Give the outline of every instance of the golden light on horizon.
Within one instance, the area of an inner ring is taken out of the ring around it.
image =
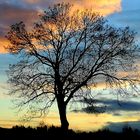
[[[77,113],[69,112],[68,114],[67,112],[67,117],[70,124],[70,129],[86,131],[96,131],[103,128],[108,126],[110,122],[111,123],[119,123],[132,122],[139,121],[139,114],[137,115],[131,115],[131,119],[128,114],[124,114],[123,116],[115,116],[112,114],[105,113],[97,114],[89,114],[81,112]],[[60,126],[60,122],[59,117],[57,112],[51,112],[51,114],[46,117],[43,119],[42,119],[45,123],[46,124],[51,126],[52,124],[58,126]]]
[[[69,113],[67,114],[70,125],[70,129],[85,131],[98,131],[98,130],[106,127],[111,123],[121,123],[134,122],[139,121],[139,115],[136,116],[136,115],[131,116],[131,118],[124,114],[123,116],[114,116],[111,114],[104,113],[96,115],[97,114],[92,114],[82,113],[78,112],[80,113]],[[40,122],[44,122],[46,125],[50,126],[54,125],[55,126],[60,126],[59,116],[58,116],[57,112],[51,112],[51,114],[43,118],[38,118],[40,119],[33,120],[29,122],[25,122],[19,121],[15,119],[11,119],[10,121],[4,121],[0,120],[0,124],[2,127],[11,128],[12,126],[19,125],[30,126],[34,127],[39,126]]]

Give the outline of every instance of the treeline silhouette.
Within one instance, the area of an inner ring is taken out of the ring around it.
[[[50,140],[54,139],[75,140],[90,140],[94,139],[95,140],[102,139],[111,140],[126,139],[133,139],[135,140],[140,139],[140,131],[136,129],[132,129],[131,127],[124,127],[122,130],[122,132],[115,132],[108,130],[110,129],[99,130],[96,132],[85,132],[69,130],[66,132],[63,131],[60,127],[56,127],[52,126],[51,127],[45,126],[41,126],[34,128],[30,127],[18,126],[14,126],[14,127],[9,129],[7,128],[0,128],[0,140],[18,140],[22,139],[26,140],[31,139],[45,140],[43,139]]]

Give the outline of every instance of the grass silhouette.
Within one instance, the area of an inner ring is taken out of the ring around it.
[[[32,139],[45,140],[43,139],[49,140],[56,139],[73,140],[90,140],[94,139],[97,140],[99,139],[104,140],[102,139],[111,140],[126,139],[136,139],[134,140],[140,139],[140,131],[136,129],[135,130],[130,127],[124,127],[120,133],[116,132],[113,132],[108,129],[100,130],[96,132],[85,132],[69,130],[66,132],[63,131],[60,127],[56,127],[52,126],[51,127],[45,126],[40,126],[35,128],[29,127],[19,126],[15,126],[9,129],[7,128],[0,128],[0,139],[3,140],[15,140],[26,139],[24,140]]]

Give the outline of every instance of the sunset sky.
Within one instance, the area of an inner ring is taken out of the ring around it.
[[[10,25],[14,24],[18,22],[23,21],[27,26],[29,30],[33,24],[38,18],[39,14],[43,11],[48,7],[56,3],[65,2],[69,2],[73,4],[73,9],[87,9],[92,8],[96,12],[98,12],[105,17],[108,21],[108,23],[115,27],[124,27],[129,26],[133,30],[137,32],[136,38],[138,45],[140,42],[140,0],[70,0],[72,1],[66,0],[0,0],[0,127],[10,127],[16,124],[23,124],[19,121],[20,115],[17,115],[16,110],[13,109],[13,105],[11,101],[12,98],[5,94],[8,93],[9,87],[6,82],[7,80],[6,69],[7,71],[9,64],[17,63],[17,58],[7,53],[4,47],[8,45],[9,42],[4,38],[9,29]],[[101,83],[100,87],[96,88],[97,97],[98,101],[108,107],[105,113],[101,114],[87,114],[83,112],[76,113],[69,111],[68,116],[71,128],[83,130],[96,130],[105,127],[109,127],[110,129],[119,130],[123,126],[129,124],[135,128],[140,128],[140,97],[135,96],[130,98],[120,99],[122,102],[122,106],[119,106],[116,100],[116,96],[110,94],[107,89],[103,94],[100,93],[103,86]],[[58,113],[56,108],[54,108],[49,112],[47,117],[31,121],[29,124],[32,125],[38,125],[39,122],[43,120],[45,123],[50,124],[59,125]],[[26,122],[25,125],[29,125]]]

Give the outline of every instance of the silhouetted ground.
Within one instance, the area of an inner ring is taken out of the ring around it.
[[[29,140],[35,139],[42,140],[51,140],[55,139],[60,140],[97,140],[99,139],[104,140],[114,140],[127,139],[140,140],[140,131],[138,130],[133,130],[133,129],[129,127],[123,128],[122,132],[121,133],[113,132],[109,130],[100,130],[96,132],[76,132],[72,130],[67,131],[69,132],[64,132],[60,129],[62,128],[51,126],[53,127],[46,127],[48,126],[33,128],[30,127],[26,128],[23,126],[16,126],[10,129],[0,128],[0,140]]]

